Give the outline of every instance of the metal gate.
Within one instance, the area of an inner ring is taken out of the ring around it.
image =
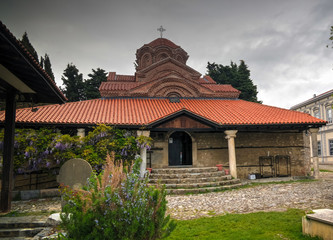
[[[291,165],[290,156],[286,155],[277,155],[275,156],[260,156],[259,159],[260,176],[263,178],[272,177],[284,177],[291,176]]]

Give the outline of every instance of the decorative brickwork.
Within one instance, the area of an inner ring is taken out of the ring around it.
[[[144,46],[137,50],[136,57],[136,71],[135,75],[118,75],[114,72],[110,72],[106,82],[103,82],[100,87],[101,97],[168,97],[172,96],[198,98],[198,97],[215,98],[231,98],[236,99],[241,93],[230,85],[219,85],[212,79],[208,76],[201,77],[200,73],[185,64],[189,56],[183,49],[167,39],[159,38]]]

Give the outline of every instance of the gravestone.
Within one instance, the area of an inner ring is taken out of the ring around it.
[[[64,163],[60,169],[59,176],[58,174],[57,179],[58,183],[68,186],[73,189],[79,189],[83,187],[83,186],[87,184],[87,179],[91,176],[92,170],[92,168],[90,164],[86,161],[82,159],[76,158],[78,159],[71,159]]]

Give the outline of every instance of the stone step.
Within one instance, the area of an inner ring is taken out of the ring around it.
[[[232,185],[240,183],[240,180],[238,179],[231,179],[233,180],[228,180],[216,182],[207,182],[199,183],[181,184],[165,184],[167,190],[168,189],[192,189],[203,188],[216,187],[223,186]]]
[[[5,229],[22,228],[32,228],[45,227],[47,226],[45,222],[28,222],[30,223],[25,222],[9,223],[11,222],[5,223],[1,223],[0,221],[0,232],[1,230],[1,229]]]
[[[212,192],[217,191],[227,190],[237,188],[242,186],[242,184],[241,183],[237,183],[237,184],[221,186],[211,187],[200,188],[188,189],[166,189],[168,195],[169,194],[181,195],[188,194],[195,194]]]
[[[176,174],[172,173],[159,173],[161,174],[151,173],[149,176],[150,179],[172,179],[191,178],[203,178],[216,177],[220,177],[225,176],[225,175],[224,171],[214,171],[216,172],[212,172],[188,173],[180,173]]]
[[[7,237],[4,238],[0,237],[0,240],[23,240],[36,239],[33,237],[11,237],[7,238]]]
[[[206,167],[202,168],[170,168],[156,169],[152,169],[152,173],[155,174],[175,174],[192,173],[204,173],[213,172],[217,172],[217,167]]]
[[[151,179],[150,177],[149,183],[153,183],[170,184],[192,183],[196,183],[213,182],[217,182],[229,180],[231,179],[231,176],[229,175],[224,175],[226,176],[208,177],[194,177],[182,178],[164,179],[163,178],[159,179],[155,178]]]
[[[1,229],[0,232],[0,239],[3,238],[23,237],[33,237],[44,229],[43,227],[39,227],[37,228],[21,228],[5,229]]]
[[[26,228],[43,227],[47,226],[46,221],[48,217],[46,216],[24,216],[22,217],[1,217],[0,220],[0,229],[19,228]]]

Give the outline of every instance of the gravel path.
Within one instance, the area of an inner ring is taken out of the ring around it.
[[[307,209],[328,208],[333,208],[333,180],[321,180],[313,182],[302,182],[283,184],[274,184],[264,185],[243,189],[237,189],[230,191],[197,195],[179,196],[168,196],[168,212],[174,219],[189,219],[207,216],[218,215],[228,213],[244,213],[262,211],[283,211],[289,208]]]
[[[322,179],[312,182],[303,182],[280,184],[271,184],[242,189],[235,189],[230,191],[193,195],[175,195],[167,196],[168,204],[168,213],[172,218],[179,219],[191,219],[205,216],[209,216],[230,213],[244,213],[260,211],[283,211],[289,208],[309,209],[326,208],[333,208],[333,173],[321,173]],[[45,199],[23,201],[14,201],[12,204],[12,211],[25,212],[52,211],[59,212],[61,208],[59,198]]]

